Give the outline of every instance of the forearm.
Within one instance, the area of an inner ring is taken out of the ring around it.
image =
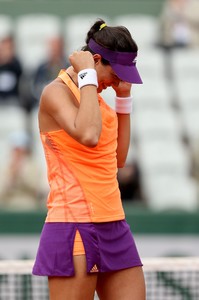
[[[90,146],[95,146],[97,143],[99,139],[101,131],[102,125],[101,114],[99,105],[97,92],[96,87],[92,85],[88,85],[80,89],[80,104],[77,115],[75,121],[75,126],[78,131],[80,136],[82,136],[83,140],[82,139],[83,144]]]
[[[117,162],[118,168],[122,168],[124,167],[128,152],[130,141],[130,116],[132,109],[131,85],[131,84],[123,82],[118,85],[120,86],[114,88],[116,92],[115,107],[117,113],[118,121],[118,137],[117,158]]]
[[[119,112],[117,115],[118,119],[118,137],[117,156],[117,162],[118,168],[120,168],[124,167],[128,152],[130,141],[130,114],[119,114]]]
[[[88,51],[76,51],[70,55],[69,59],[73,68],[72,70],[68,70],[73,74],[77,75],[77,81],[80,92],[80,104],[74,119],[74,134],[77,140],[81,143],[89,147],[93,147],[97,145],[100,136],[102,124],[101,118],[101,114],[99,105],[97,92],[98,82],[97,73],[95,67],[95,62],[92,54]]]

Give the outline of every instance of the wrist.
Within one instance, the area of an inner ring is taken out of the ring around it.
[[[131,97],[131,95],[128,91],[126,94],[122,93],[123,94],[116,94],[116,97],[122,98]]]
[[[133,98],[132,96],[124,97],[120,97],[116,96],[115,99],[115,111],[120,114],[130,114],[132,112],[132,108],[133,102],[132,103]]]
[[[88,85],[93,85],[97,87],[98,87],[97,73],[95,69],[90,68],[88,69],[84,69],[78,72],[78,86],[80,89],[85,86]]]

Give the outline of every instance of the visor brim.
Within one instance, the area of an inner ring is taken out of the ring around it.
[[[135,65],[130,65],[132,66],[118,64],[112,63],[110,63],[111,66],[114,71],[118,77],[122,80],[126,82],[132,83],[141,84],[143,83],[138,71]]]

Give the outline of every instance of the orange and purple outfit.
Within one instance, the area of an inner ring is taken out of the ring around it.
[[[126,226],[124,210],[123,210],[117,178],[117,160],[116,156],[117,142],[117,114],[104,101],[99,94],[98,97],[102,120],[102,129],[100,138],[96,147],[92,148],[83,145],[75,140],[63,130],[59,130],[50,132],[41,132],[41,139],[44,149],[47,164],[48,176],[50,190],[47,202],[48,211],[33,272],[33,274],[42,275],[72,276],[74,272],[73,266],[69,265],[64,267],[64,271],[56,271],[52,264],[46,268],[43,265],[41,257],[46,256],[47,248],[43,249],[43,240],[46,240],[45,236],[58,236],[57,232],[62,232],[61,236],[64,237],[65,245],[63,252],[67,250],[71,261],[71,253],[74,255],[86,254],[88,266],[87,267],[88,272],[95,271],[106,271],[106,267],[103,268],[103,264],[100,265],[99,260],[103,261],[103,255],[99,249],[100,239],[103,244],[103,236],[101,232],[107,232],[107,227],[116,223],[117,229],[114,229],[122,236],[126,235],[128,242],[130,230]],[[80,91],[70,78],[63,69],[58,76],[71,90],[80,103]],[[135,249],[130,266],[141,264],[132,236],[129,244]],[[127,268],[130,262],[125,262],[122,268]],[[118,224],[122,224],[123,231],[118,229]],[[63,258],[60,252],[59,256]],[[48,245],[48,248],[53,248]]]

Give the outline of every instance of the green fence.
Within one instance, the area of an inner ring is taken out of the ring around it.
[[[125,205],[126,218],[133,232],[139,234],[199,234],[199,212],[188,213],[184,212],[154,212],[144,208],[140,208],[130,204],[131,205]],[[27,234],[25,233],[31,234],[40,233],[45,219],[45,211],[25,212],[16,212],[0,211],[0,234]]]
[[[72,14],[87,13],[93,13],[101,15],[104,14],[110,17],[113,17],[122,14],[134,14],[132,13],[159,15],[164,0],[142,0],[138,1],[132,0],[92,0],[88,1],[80,0],[67,1],[67,0],[27,0],[0,0],[0,14],[7,14],[16,17],[23,14],[32,13],[52,13],[64,18]]]

